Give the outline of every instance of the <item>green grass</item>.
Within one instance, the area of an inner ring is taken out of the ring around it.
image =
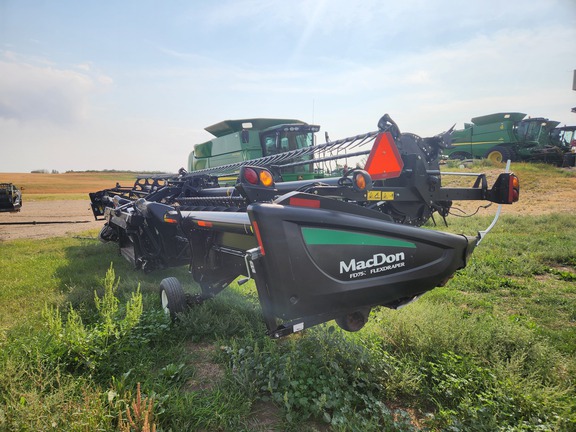
[[[65,200],[69,201],[70,200],[78,201],[79,200],[84,200],[88,201],[89,197],[87,193],[66,193],[62,194],[25,194],[26,201],[33,202],[44,201]]]
[[[576,430],[576,287],[576,223],[571,215],[504,217],[473,254],[469,264],[444,287],[433,290],[401,310],[375,309],[367,326],[360,333],[343,333],[332,322],[279,341],[266,338],[253,284],[231,287],[213,300],[191,310],[172,326],[158,309],[157,285],[167,275],[189,280],[186,268],[143,274],[135,271],[118,255],[114,246],[78,238],[0,242],[0,266],[4,275],[0,295],[0,430],[118,430],[118,419],[137,398],[138,382],[143,396],[153,400],[153,420],[159,430],[256,431],[260,430],[359,431],[404,430],[497,431]],[[107,314],[96,307],[95,294],[101,300],[106,294],[105,277],[111,265],[119,281]],[[450,231],[472,234],[490,224],[487,217],[451,220]],[[139,288],[144,308],[135,328],[125,325],[125,313]]]

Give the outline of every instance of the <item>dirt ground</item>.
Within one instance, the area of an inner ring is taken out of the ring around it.
[[[77,235],[82,232],[93,229],[100,229],[103,225],[104,221],[95,221],[90,208],[90,201],[82,200],[48,200],[44,201],[24,201],[21,211],[14,213],[0,212],[0,241],[14,240],[23,238],[34,239],[40,239],[60,236]]]
[[[5,241],[24,238],[37,239],[60,236],[77,235],[88,230],[99,230],[103,225],[104,221],[95,221],[90,208],[90,202],[86,200],[53,200],[27,201],[24,194],[24,203],[20,212],[16,213],[0,213],[0,241]],[[576,214],[576,177],[554,177],[548,178],[539,177],[535,180],[531,178],[521,179],[521,187],[520,202],[504,206],[502,215],[534,215],[554,213],[567,213]],[[488,202],[455,202],[453,206],[464,210],[469,213],[475,211],[478,206],[488,204]],[[490,208],[480,210],[478,215],[495,215],[497,206],[493,204]],[[494,170],[494,176],[502,170]],[[30,224],[21,224],[25,222]]]
[[[540,215],[556,213],[569,213],[576,214],[576,176],[566,176],[526,173],[517,173],[520,180],[520,200],[512,205],[503,205],[502,215]],[[490,204],[485,201],[455,201],[452,208],[460,208],[469,213],[474,211],[480,205]],[[497,177],[504,170],[498,169],[483,170],[487,177],[489,186],[493,184]],[[497,204],[492,204],[488,209],[479,211],[479,215],[495,215]],[[451,181],[451,176],[442,176],[442,186],[462,186],[461,184],[455,185],[447,184]],[[569,173],[575,172],[573,168],[562,168]],[[472,185],[466,184],[467,188]]]

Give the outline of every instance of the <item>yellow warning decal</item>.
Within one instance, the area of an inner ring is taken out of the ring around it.
[[[381,191],[369,191],[367,197],[369,201],[377,201],[381,200]]]
[[[371,201],[389,201],[394,200],[394,192],[381,191],[377,191],[373,190],[368,192],[368,200]]]

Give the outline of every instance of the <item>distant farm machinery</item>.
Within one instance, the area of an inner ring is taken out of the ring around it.
[[[540,117],[526,117],[525,113],[510,112],[485,115],[472,118],[470,123],[465,123],[464,129],[454,130],[452,134],[452,146],[443,153],[451,159],[485,158],[493,162],[503,162],[507,160],[533,162],[543,162],[558,165],[568,165],[571,158],[572,144],[576,145],[574,138],[574,133],[576,126],[569,126],[557,127],[559,122]]]
[[[458,188],[443,187],[438,161],[444,149],[450,146],[450,132],[427,138],[402,132],[386,114],[378,123],[377,131],[319,145],[310,141],[294,149],[267,153],[262,146],[262,157],[246,161],[239,151],[236,160],[223,165],[174,174],[139,177],[132,187],[115,187],[90,194],[94,217],[106,221],[100,235],[101,240],[116,242],[122,255],[137,268],[145,271],[187,265],[202,293],[194,296],[186,295],[179,280],[170,276],[160,283],[161,306],[173,317],[190,306],[214,297],[240,276],[239,283],[254,279],[269,335],[277,338],[334,319],[344,330],[355,331],[363,327],[372,308],[379,305],[396,308],[447,282],[457,270],[463,267],[484,233],[473,236],[458,235],[421,228],[432,216],[448,217],[453,200],[484,200],[501,204],[511,204],[519,199],[519,179],[510,172],[503,172],[490,188],[485,174],[475,174],[472,187]],[[366,160],[362,167],[347,168],[348,161],[353,157]]]
[[[11,183],[0,183],[0,212],[17,212],[21,210],[22,204],[22,194],[20,189]]]

